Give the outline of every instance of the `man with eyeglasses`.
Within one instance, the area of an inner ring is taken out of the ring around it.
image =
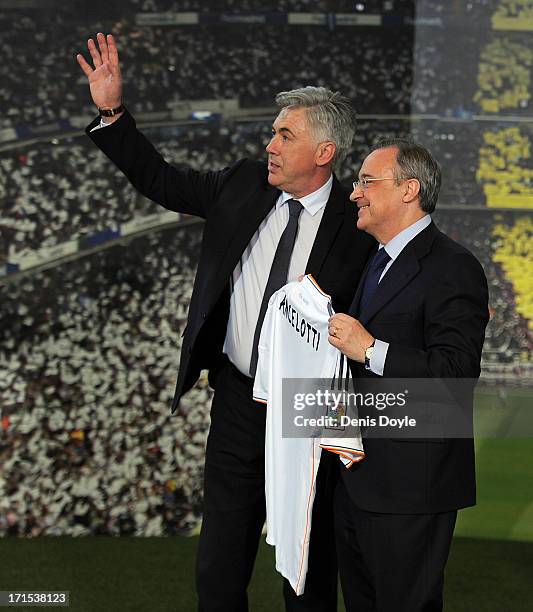
[[[474,255],[437,229],[430,216],[436,205],[441,179],[440,167],[425,148],[404,140],[395,139],[379,142],[365,159],[350,197],[358,209],[357,227],[372,235],[380,243],[355,293],[349,314],[335,314],[329,322],[329,341],[349,357],[356,387],[376,378],[477,379],[480,373],[480,360],[488,314],[488,293],[485,275]],[[347,612],[365,611],[386,612],[417,612],[442,610],[443,577],[458,509],[475,504],[475,474],[473,441],[471,437],[434,439],[369,437],[364,438],[365,460],[344,472],[335,493],[335,519],[338,559]],[[466,409],[470,423],[472,415],[472,395],[468,395]]]

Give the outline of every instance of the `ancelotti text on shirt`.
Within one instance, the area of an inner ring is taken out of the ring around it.
[[[291,305],[285,295],[280,303],[279,308],[282,311],[285,318],[299,335],[303,339],[316,351],[318,351],[320,342],[320,332],[303,318],[297,310]]]

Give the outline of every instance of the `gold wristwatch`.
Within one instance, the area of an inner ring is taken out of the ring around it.
[[[365,368],[370,369],[370,361],[372,357],[374,349],[375,342],[375,338],[374,340],[370,346],[365,350],[365,355],[364,362]]]

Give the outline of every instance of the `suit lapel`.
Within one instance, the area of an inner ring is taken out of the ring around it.
[[[360,318],[361,325],[365,325],[388,303],[417,275],[420,269],[419,261],[428,253],[438,231],[435,225],[432,223],[409,242],[391,266],[379,284],[373,297],[366,310]],[[358,304],[357,300],[363,284],[362,280],[353,303]]]
[[[313,274],[318,281],[320,281],[320,271],[327,256],[343,223],[345,213],[346,201],[346,195],[335,176],[333,182],[332,189],[321,220],[313,246],[306,267],[306,274]]]
[[[418,274],[420,268],[417,257],[411,252],[405,253],[406,248],[393,263],[379,284],[371,300],[362,316],[360,318],[360,322],[364,325],[390,301]]]

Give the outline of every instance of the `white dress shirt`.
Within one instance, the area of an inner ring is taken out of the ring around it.
[[[264,292],[277,246],[289,219],[288,200],[294,197],[290,194],[282,191],[275,205],[260,225],[242,255],[232,274],[231,285],[230,311],[223,351],[240,372],[248,376],[255,330]],[[304,206],[299,219],[299,228],[291,258],[287,282],[293,281],[306,272],[306,267],[324,210],[331,192],[333,179],[331,175],[327,182],[317,190],[307,196],[297,199]]]
[[[428,226],[431,222],[431,216],[428,214],[423,217],[402,231],[393,238],[385,245],[380,244],[378,249],[385,248],[391,259],[385,267],[380,277],[379,282],[381,281],[400,254],[410,241]],[[369,369],[374,373],[382,376],[383,374],[389,343],[376,339],[375,342]]]

